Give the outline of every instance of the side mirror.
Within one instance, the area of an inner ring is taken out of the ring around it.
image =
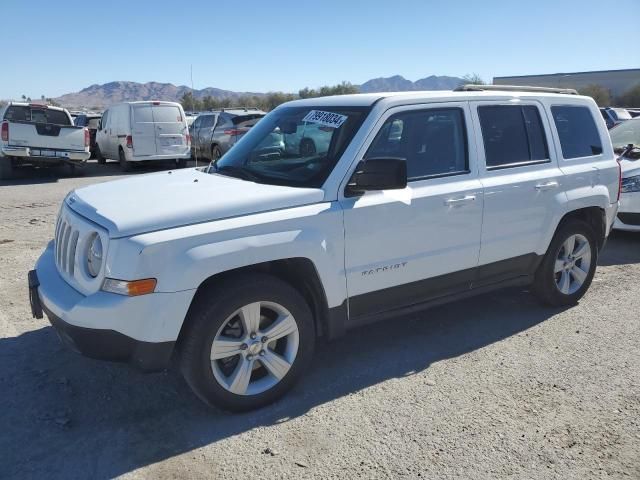
[[[98,130],[101,131],[102,129],[102,122],[101,118],[98,122]]]
[[[295,134],[297,131],[298,126],[296,122],[292,121],[284,122],[285,123],[278,125],[279,128],[281,133],[286,135],[289,134]]]
[[[345,192],[347,196],[355,196],[368,191],[398,189],[404,189],[407,185],[407,177],[406,158],[371,158],[360,162],[357,167],[348,184]]]

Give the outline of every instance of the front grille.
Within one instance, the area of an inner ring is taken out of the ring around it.
[[[640,226],[640,213],[618,213],[618,217],[621,222],[628,225],[639,226]]]
[[[60,272],[64,272],[73,277],[74,274],[76,250],[79,236],[79,231],[73,228],[73,226],[61,215],[59,219],[55,234],[55,258],[57,267]]]

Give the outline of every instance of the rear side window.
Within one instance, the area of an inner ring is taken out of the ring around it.
[[[533,163],[549,161],[548,147],[538,108],[531,105],[497,105],[493,106],[479,106],[478,110],[485,150],[487,170],[512,167]]]
[[[153,116],[152,109],[150,105],[143,105],[139,106],[134,106],[134,123],[153,123]]]
[[[207,116],[203,116],[201,122],[200,127],[203,128],[209,128],[213,126],[215,117],[213,116],[215,115],[205,115]]]
[[[603,152],[601,139],[590,109],[586,107],[576,106],[552,106],[551,111],[559,137],[563,156],[563,158],[568,159],[599,155]]]
[[[264,114],[251,114],[247,115],[238,115],[232,118],[232,123],[236,126],[244,126],[248,127],[252,126],[264,116]]]
[[[177,106],[169,105],[153,105],[153,118],[154,122],[159,123],[180,123],[183,121],[182,116],[180,110]]]
[[[389,118],[381,128],[364,158],[385,157],[398,157],[406,159],[408,180],[417,180],[430,177],[450,175],[468,172],[468,160],[466,134],[463,111],[458,108],[447,108],[405,112],[396,114]]]

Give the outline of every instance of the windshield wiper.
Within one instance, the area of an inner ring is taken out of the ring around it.
[[[221,173],[226,172],[232,177],[246,180],[254,182],[259,183],[259,179],[256,175],[244,168],[232,165],[227,165],[219,166],[215,165],[215,172]]]

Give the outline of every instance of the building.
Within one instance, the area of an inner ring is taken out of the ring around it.
[[[611,70],[584,72],[562,73],[520,76],[500,77],[494,77],[493,83],[497,85],[510,85],[573,88],[578,90],[590,85],[599,85],[609,90],[612,96],[616,97],[625,93],[635,86],[640,85],[640,68],[634,69]]]

